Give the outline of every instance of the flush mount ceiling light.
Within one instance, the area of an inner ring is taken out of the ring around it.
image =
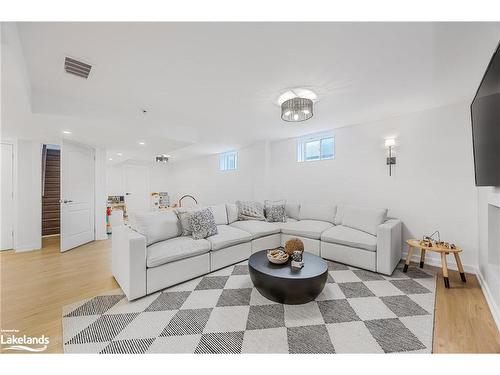
[[[281,116],[282,120],[289,122],[299,122],[304,121],[310,119],[313,115],[313,101],[310,99],[297,97],[288,100],[281,104]]]
[[[307,120],[313,116],[313,103],[318,100],[318,95],[309,89],[301,88],[293,88],[281,94],[277,100],[278,103],[281,107],[281,117],[284,121],[291,122],[299,122]]]

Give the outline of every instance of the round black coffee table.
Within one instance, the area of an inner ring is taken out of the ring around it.
[[[286,304],[303,304],[312,301],[320,294],[324,287],[328,276],[328,268],[327,264],[324,260],[317,256],[307,252],[303,253],[304,267],[298,270],[293,270],[290,265],[290,261],[282,265],[278,265],[270,263],[267,258],[267,250],[263,250],[255,253],[250,256],[248,263],[250,276],[254,285],[263,296],[273,301]]]

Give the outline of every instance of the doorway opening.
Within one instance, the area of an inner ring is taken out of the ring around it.
[[[48,144],[44,144],[42,150],[42,171],[41,175],[42,179],[42,233],[42,237],[55,236],[60,236],[60,191],[61,187],[60,168],[60,146]]]

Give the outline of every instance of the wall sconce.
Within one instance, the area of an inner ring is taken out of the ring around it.
[[[392,153],[392,149],[395,145],[395,139],[393,138],[389,138],[391,139],[385,139],[385,147],[389,149],[389,155],[386,160],[386,164],[389,165],[389,176],[393,175],[392,174],[392,165],[395,165],[396,163],[396,158]]]

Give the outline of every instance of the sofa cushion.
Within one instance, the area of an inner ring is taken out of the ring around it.
[[[344,206],[342,209],[342,225],[356,229],[366,232],[375,236],[377,235],[377,227],[386,221],[387,217],[387,209],[375,209],[365,208],[350,206]]]
[[[264,211],[267,222],[286,222],[286,211],[285,207],[286,201],[284,200],[275,201],[265,200],[264,205]]]
[[[170,210],[164,210],[166,211],[146,212],[139,212],[131,213],[132,218],[131,223],[133,223],[133,229],[140,233],[146,237],[146,246],[178,236],[181,234],[181,226],[178,218],[174,211]]]
[[[228,224],[230,224],[238,220],[238,208],[236,204],[226,204],[226,208],[228,221]]]
[[[300,220],[312,220],[323,221],[333,223],[335,218],[336,206],[332,204],[301,204],[299,216]]]
[[[300,216],[300,205],[295,203],[286,203],[285,205],[285,209],[287,217],[288,218],[292,218],[298,220],[299,220]]]
[[[218,234],[209,237],[206,239],[210,242],[212,251],[216,251],[222,249],[235,245],[251,241],[252,239],[251,234],[238,228],[227,225],[217,225]]]
[[[293,218],[287,217],[286,221],[284,222],[275,222],[274,224],[280,227],[280,229],[284,226],[286,226],[288,222],[289,223],[295,222],[299,221]]]
[[[197,206],[195,207],[180,207],[176,209],[176,212],[181,225],[182,233],[183,236],[191,236],[192,234],[192,229],[190,219],[192,211],[193,212],[202,209],[201,207]]]
[[[238,209],[238,220],[265,220],[264,211],[264,207],[262,203],[254,201],[235,201]]]
[[[195,239],[202,239],[217,234],[217,227],[211,208],[207,208],[202,210],[192,212],[189,217],[190,223],[192,230],[192,237]]]
[[[225,204],[221,204],[219,205],[209,206],[212,211],[215,221],[217,225],[227,225],[228,223],[228,219],[227,215],[226,206]]]
[[[325,242],[334,243],[367,250],[370,251],[376,251],[377,245],[377,237],[365,232],[355,229],[341,225],[337,225],[323,232],[321,236],[321,240]]]
[[[246,220],[242,221],[237,221],[229,225],[238,228],[247,232],[251,234],[253,239],[254,239],[274,234],[280,233],[280,227],[274,223],[264,222],[266,221],[250,220]]]
[[[147,262],[146,260],[147,267],[154,267],[179,260],[196,256],[209,252],[210,248],[210,244],[206,239],[195,240],[190,237],[183,236],[156,243],[147,247]]]
[[[281,226],[282,233],[292,235],[314,239],[320,239],[322,232],[332,227],[334,225],[326,221],[311,220],[302,220],[298,221],[285,223]]]

